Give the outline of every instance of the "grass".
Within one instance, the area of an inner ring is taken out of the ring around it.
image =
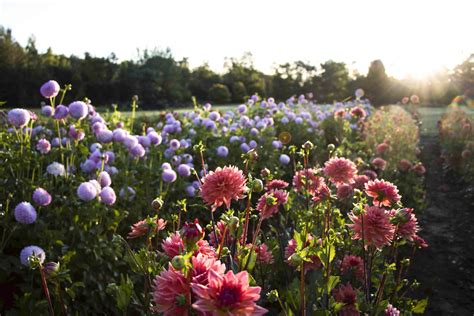
[[[437,123],[446,112],[453,111],[457,109],[460,109],[474,116],[474,108],[468,108],[463,106],[463,107],[452,108],[446,107],[422,107],[416,108],[420,116],[422,123],[420,130],[421,135],[428,136],[434,136],[438,134]]]

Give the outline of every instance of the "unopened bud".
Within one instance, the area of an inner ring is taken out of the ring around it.
[[[45,264],[43,268],[44,270],[44,272],[47,278],[54,276],[59,271],[59,267],[60,267],[59,263],[53,262],[49,262]]]
[[[182,270],[185,266],[185,260],[183,256],[179,255],[178,255],[174,257],[173,258],[171,261],[172,266],[177,270]]]
[[[333,144],[329,144],[327,147],[327,149],[331,152],[335,150],[335,145]]]
[[[252,185],[252,191],[257,193],[263,191],[263,187],[264,187],[262,180],[258,179],[254,179]]]
[[[153,209],[157,210],[157,211],[161,209],[163,205],[163,200],[159,197],[158,197],[154,199],[151,204]]]
[[[312,150],[314,147],[315,146],[311,143],[313,142],[307,141],[303,144],[303,148],[307,150]]]

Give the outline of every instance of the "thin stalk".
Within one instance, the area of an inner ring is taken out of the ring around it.
[[[46,277],[43,266],[40,264],[39,270],[40,270],[41,277],[43,290],[46,298],[48,302],[48,307],[50,316],[54,316],[54,312],[51,299],[49,292],[48,285],[47,287]]]

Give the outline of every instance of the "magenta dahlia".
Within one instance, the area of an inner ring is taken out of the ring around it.
[[[268,192],[261,196],[257,205],[257,209],[260,213],[261,219],[265,219],[270,217],[278,211],[279,206],[285,204],[288,199],[288,193],[285,191],[277,189],[278,190],[273,190]]]
[[[355,164],[351,161],[349,159],[336,157],[331,159],[325,163],[324,174],[329,177],[331,181],[335,184],[339,184],[346,183],[351,184],[354,182],[354,178],[357,173],[357,169]]]
[[[400,200],[401,196],[398,193],[398,188],[393,184],[389,182],[384,180],[380,180],[376,179],[377,180],[370,181],[365,184],[365,192],[368,196],[373,198],[373,204],[376,206],[385,206],[389,207]]]

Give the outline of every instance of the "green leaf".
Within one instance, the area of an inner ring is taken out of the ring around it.
[[[340,277],[338,276],[330,276],[327,285],[327,293],[331,293],[331,292],[340,281]]]
[[[428,303],[428,298],[422,300],[419,300],[417,303],[412,309],[412,312],[418,314],[422,314],[424,313]]]
[[[4,101],[0,101],[0,106],[2,106],[6,104],[8,102]]]

